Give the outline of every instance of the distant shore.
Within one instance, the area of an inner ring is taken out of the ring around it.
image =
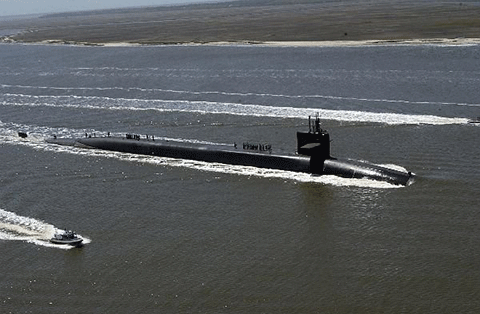
[[[419,45],[423,44],[466,45],[480,43],[480,6],[468,1],[435,2],[424,0],[381,0],[373,2],[365,0],[345,0],[340,2],[327,0],[278,0],[274,1],[256,0],[236,1],[202,4],[64,13],[22,18],[0,20],[0,41],[7,42],[109,46],[166,45],[253,45],[276,46],[348,46],[371,45]]]
[[[340,41],[279,41],[257,42],[246,41],[234,42],[211,42],[197,43],[193,42],[189,43],[184,43],[170,44],[168,45],[191,46],[255,46],[278,47],[344,47],[367,46],[405,45],[438,45],[451,46],[474,45],[480,45],[480,38],[457,38],[453,39],[443,38],[428,38],[423,39],[386,40]],[[144,44],[123,42],[95,43],[96,44],[89,43],[67,42],[55,40],[45,40],[47,41],[35,42],[31,44],[47,44],[89,46],[116,47],[134,47],[145,46]],[[148,44],[149,47],[155,44]],[[158,44],[162,45],[166,44]]]

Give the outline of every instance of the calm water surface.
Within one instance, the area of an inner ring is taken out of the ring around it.
[[[480,115],[480,51],[478,46],[397,46],[338,48],[196,47],[189,46],[141,47],[85,47],[0,44],[0,262],[3,268],[0,283],[0,307],[2,313],[447,313],[478,313],[480,309],[479,160],[479,127],[466,121]],[[228,144],[245,141],[270,143],[278,153],[294,154],[295,132],[308,128],[307,116],[318,113],[332,138],[332,155],[403,167],[416,174],[415,182],[405,188],[372,181],[313,176],[280,171],[61,147],[44,143],[49,136],[75,136],[135,133],[173,140]],[[56,228],[74,228],[87,242],[82,248],[68,248],[47,243]],[[17,131],[29,132],[28,139],[19,139]]]

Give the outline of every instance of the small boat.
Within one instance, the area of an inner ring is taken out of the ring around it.
[[[25,138],[29,135],[25,132],[19,131],[18,134],[18,136],[22,138]]]
[[[78,237],[76,233],[70,230],[67,231],[66,229],[61,233],[56,233],[50,240],[50,242],[57,244],[59,244],[80,245],[80,244],[83,240],[82,238]]]

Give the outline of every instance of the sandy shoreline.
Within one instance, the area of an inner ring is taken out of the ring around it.
[[[454,39],[442,38],[427,38],[425,39],[415,39],[393,40],[370,40],[348,41],[344,41],[340,40],[336,41],[275,41],[235,43],[221,42],[214,42],[203,44],[202,45],[245,45],[259,45],[263,46],[286,47],[346,47],[378,45],[454,45],[480,45],[480,38],[458,38]]]
[[[81,42],[73,42],[54,40],[46,40],[38,42],[31,42],[26,44],[67,45],[88,46],[113,47],[131,47],[166,46],[254,46],[277,47],[347,47],[370,46],[410,45],[414,46],[419,45],[461,46],[470,45],[480,45],[480,38],[456,38],[452,39],[446,38],[426,38],[422,39],[383,40],[368,40],[348,41],[344,40],[332,41],[267,41],[263,42],[259,41],[247,41],[229,42],[223,41],[215,42],[197,43],[193,42],[189,43],[167,44],[146,44],[123,42],[95,43]]]
[[[476,45],[480,44],[480,38],[460,38],[456,39],[440,38],[434,38],[430,39],[415,39],[393,40],[374,40],[352,41],[332,41],[310,42],[265,42],[261,44],[271,46],[290,46],[313,47],[330,47],[353,46],[378,45]]]

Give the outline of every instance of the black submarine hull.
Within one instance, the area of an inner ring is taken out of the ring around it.
[[[269,152],[249,151],[240,148],[216,145],[197,145],[189,143],[165,141],[157,141],[150,139],[139,139],[112,137],[92,137],[90,138],[68,139],[48,139],[49,143],[87,148],[138,154],[210,162],[274,169],[297,172],[309,173],[319,175],[334,175],[349,178],[365,178],[383,181],[398,185],[407,185],[412,176],[410,173],[389,168],[362,161],[332,158],[319,158],[315,156],[299,156],[277,155]]]
[[[408,185],[413,176],[410,172],[398,170],[364,161],[353,160],[349,159],[343,159],[331,158],[325,160],[323,166],[323,174],[335,175],[340,177],[361,179],[366,178],[380,181],[384,181],[398,185]]]

